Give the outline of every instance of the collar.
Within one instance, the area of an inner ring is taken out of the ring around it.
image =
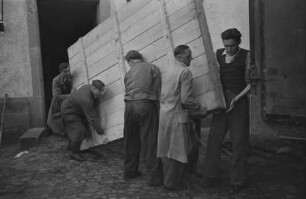
[[[237,56],[241,49],[239,46],[237,51],[236,54],[232,55],[233,56],[227,55],[225,48],[222,54],[223,55],[224,55],[232,57]]]
[[[176,64],[181,65],[183,67],[188,67],[186,64],[177,60],[175,60]]]

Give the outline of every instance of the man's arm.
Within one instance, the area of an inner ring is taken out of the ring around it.
[[[193,77],[191,72],[188,68],[186,71],[185,69],[181,75],[181,102],[184,109],[187,109],[191,111],[200,111],[201,116],[206,114],[206,108],[201,106],[200,104],[196,102],[192,96],[193,86]]]
[[[84,112],[88,121],[92,127],[96,130],[99,135],[102,135],[104,132],[100,124],[99,118],[94,108],[94,105],[92,101],[85,101],[87,102],[82,102],[82,109]]]

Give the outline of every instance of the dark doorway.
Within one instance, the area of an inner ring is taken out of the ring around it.
[[[67,49],[81,37],[85,35],[97,25],[97,12],[99,0],[37,0],[39,18],[40,32],[42,55],[45,96],[45,109],[47,115],[52,97],[52,79],[59,74],[58,67],[61,62],[68,62],[68,56]]]

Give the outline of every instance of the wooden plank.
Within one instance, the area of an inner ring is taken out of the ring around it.
[[[190,69],[193,74],[193,78],[196,78],[209,72],[208,64],[206,59],[206,55],[204,54],[201,55],[196,58],[192,60],[191,64]]]
[[[165,41],[163,37],[161,38],[153,43],[152,43],[144,48],[140,50],[140,54],[141,52],[145,57],[148,62],[152,62],[156,60],[165,55],[166,55],[166,52]]]
[[[115,112],[108,115],[104,115],[103,114],[102,119],[102,121],[106,122],[104,124],[104,128],[107,129],[111,128],[119,124],[125,123],[124,122],[124,109],[125,108],[121,109]],[[103,113],[102,110],[101,113]]]
[[[187,6],[188,4],[193,3],[192,1],[194,0],[182,0],[184,1],[180,0],[181,1],[175,0],[165,0],[166,6],[166,11],[168,16],[170,16],[179,10]]]
[[[96,27],[83,37],[84,39],[84,44],[85,48],[86,48],[95,42],[101,37],[114,28],[113,27],[113,26],[111,18],[108,18]]]
[[[169,60],[169,64],[173,66],[175,63],[175,58],[173,52],[174,52],[174,48],[171,34],[170,32],[170,28],[167,16],[165,5],[165,0],[158,0],[159,4],[160,18],[162,26],[164,40],[166,45],[166,49],[167,56]]]
[[[81,57],[81,63],[83,67],[83,80],[85,84],[88,84],[89,82],[88,69],[87,67],[88,65],[87,61],[87,57],[86,57],[83,43],[83,39],[81,37],[78,41],[79,49]]]
[[[213,91],[213,86],[210,78],[209,73],[207,73],[205,74],[200,76],[193,79],[193,96],[197,96],[202,94],[206,94],[208,92]]]
[[[118,12],[119,28],[121,33],[125,32],[125,31],[133,26],[137,23],[145,18],[150,15],[157,10],[158,6],[156,2],[151,0],[151,1],[140,9],[133,13],[126,19],[122,21],[120,19],[120,12]]]
[[[122,80],[118,80],[116,81],[111,83],[107,85],[106,84],[106,89],[107,89],[105,94],[103,95],[102,100],[104,101],[109,99],[123,92],[125,90],[122,88],[121,81]]]
[[[170,65],[169,64],[169,60],[167,56],[165,55],[153,61],[152,64],[156,65],[157,66],[158,66],[161,71],[161,73],[164,73]]]
[[[111,41],[113,38],[114,34],[113,30],[109,30],[108,32],[101,36],[97,37],[95,41],[91,44],[86,47],[85,46],[85,50],[86,56],[88,56],[92,54],[94,52],[99,48],[103,46],[107,43]]]
[[[77,43],[75,43],[69,47],[67,51],[68,51],[68,53],[69,59],[73,58],[75,55],[79,53],[79,49]]]
[[[186,44],[190,47],[190,50],[191,48],[193,58],[195,58],[205,53],[205,50],[203,45],[201,41],[202,41],[202,38],[197,38],[199,39],[194,40],[189,43]]]
[[[119,23],[121,23],[126,20],[130,18],[130,16],[136,13],[140,10],[143,10],[142,7],[146,6],[148,3],[152,1],[153,0],[134,0],[132,1],[121,9],[116,11],[118,12],[118,19]],[[119,30],[123,31],[123,29],[121,29]]]
[[[112,67],[111,67],[107,70],[91,78],[91,80],[94,79],[98,79],[102,81],[106,85],[107,85],[121,79],[120,75],[117,75],[121,73],[120,72],[119,65],[117,64]]]
[[[103,100],[105,98],[102,98],[102,99],[103,101],[99,103],[99,110],[104,113],[104,114],[109,115],[124,108],[124,94],[123,92],[107,100]]]
[[[225,100],[224,101],[223,91],[220,79],[219,78],[218,71],[218,67],[213,50],[211,39],[207,22],[205,14],[203,5],[202,0],[194,0],[195,8],[196,6],[196,11],[198,18],[201,32],[202,36],[202,42],[204,46],[206,54],[208,66],[209,68],[211,77],[210,77],[212,82],[214,86],[214,91],[216,96],[217,106],[218,107],[226,107]]]
[[[197,18],[197,14],[196,9],[194,3],[189,3],[188,5],[175,12],[175,13],[170,16],[169,17],[168,19],[170,27],[170,30],[173,31],[183,25],[196,18]]]
[[[159,23],[159,14],[158,10],[157,10],[153,12],[149,14],[148,14],[134,24],[130,24],[130,27],[126,30],[123,32],[124,31],[120,31],[122,32],[121,37],[123,45],[124,44],[133,39],[139,35],[146,31],[155,25]]]
[[[129,50],[138,50],[138,51],[149,45],[155,41],[159,39],[163,36],[162,33],[162,27],[160,23],[158,23],[158,24],[154,26],[147,31],[143,33],[137,37],[130,41],[124,45],[123,46],[123,51],[125,55]]]
[[[193,19],[193,20],[185,24],[179,28],[172,32],[172,39],[175,47],[176,46],[182,44],[186,44],[192,41],[201,37],[201,34],[198,21],[197,19]]]
[[[78,53],[72,57],[69,57],[69,62],[70,66],[73,66],[79,63],[80,61],[81,63],[82,56],[80,55],[82,55],[79,50],[78,48]]]
[[[89,78],[91,78],[96,75],[108,69],[116,64],[117,64],[117,52],[114,50],[115,51],[111,52],[107,55],[103,57],[102,58],[92,65],[88,67]]]
[[[124,89],[124,79],[126,72],[124,56],[123,51],[122,45],[121,36],[119,28],[119,24],[116,11],[112,15],[114,31],[115,35],[115,42],[118,61],[119,66],[120,70],[120,76],[122,81],[122,86]]]
[[[87,57],[88,65],[89,66],[93,65],[95,63],[101,59],[103,57],[109,54],[109,53],[114,51],[115,49],[115,42],[116,41],[112,40],[106,44],[103,46],[102,46],[93,53]]]
[[[73,82],[74,86],[75,86],[79,85],[84,82],[83,73],[83,68],[81,63],[76,64],[78,65],[70,66],[71,70],[71,73],[73,78]]]

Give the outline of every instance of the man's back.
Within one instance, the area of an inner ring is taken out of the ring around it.
[[[125,100],[135,100],[146,99],[151,100],[158,101],[161,83],[160,80],[160,72],[159,68],[152,64],[151,64],[144,62],[139,62],[133,66],[127,73],[125,77],[125,85],[126,89]]]

